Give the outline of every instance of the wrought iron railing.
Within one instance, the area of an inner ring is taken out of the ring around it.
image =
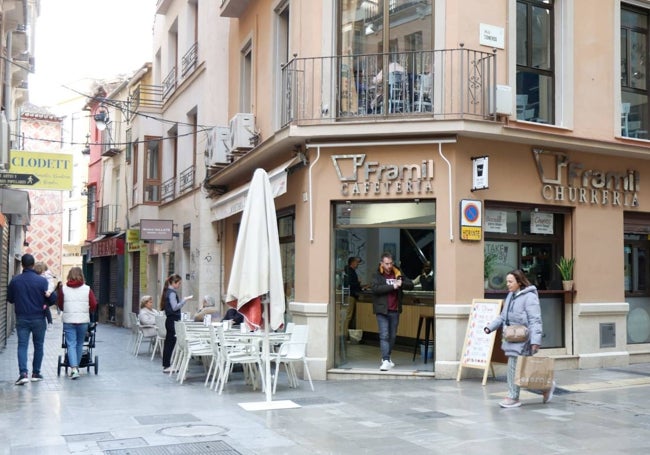
[[[117,217],[118,215],[119,205],[106,205],[97,208],[97,226],[98,234],[103,235],[118,232],[120,228]]]
[[[178,67],[174,66],[162,82],[162,89],[163,87],[162,95],[163,101],[170,96],[172,92],[176,89],[177,81],[177,68]]]
[[[282,68],[282,125],[293,123],[303,124],[346,119],[363,119],[367,120],[417,116],[432,117],[439,119],[462,118],[496,119],[493,105],[496,88],[496,54],[460,48],[444,50],[302,58],[294,58]]]
[[[176,177],[173,177],[161,183],[161,202],[166,202],[172,200],[176,197],[176,193],[175,189],[176,185]]]
[[[195,166],[193,165],[186,169],[181,172],[179,176],[179,191],[182,193],[187,190],[192,189],[194,185],[195,171]]]
[[[181,77],[185,77],[189,72],[194,70],[197,66],[198,56],[198,42],[195,42],[186,53],[182,58],[181,63]]]
[[[160,108],[163,104],[163,87],[160,85],[138,84],[131,93],[129,98],[130,104],[130,112],[132,113],[140,107],[149,108]]]

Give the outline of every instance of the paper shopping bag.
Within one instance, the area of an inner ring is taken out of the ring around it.
[[[515,384],[523,388],[538,390],[547,390],[551,388],[554,377],[554,359],[549,357],[535,356],[519,356],[516,367]]]

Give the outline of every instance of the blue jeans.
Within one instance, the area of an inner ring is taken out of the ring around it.
[[[382,354],[382,360],[390,360],[392,349],[394,346],[396,338],[396,333],[399,322],[399,312],[395,311],[389,311],[388,314],[376,314],[379,333],[381,356]]]
[[[17,355],[20,373],[27,375],[28,373],[27,362],[29,342],[29,338],[31,333],[34,347],[34,351],[32,367],[32,373],[40,373],[44,352],[44,340],[47,327],[47,323],[44,317],[37,319],[29,319],[17,318],[16,323],[16,328],[18,339]]]
[[[88,329],[88,323],[64,323],[63,326],[67,349],[68,365],[73,368],[78,368],[83,352],[84,339]]]

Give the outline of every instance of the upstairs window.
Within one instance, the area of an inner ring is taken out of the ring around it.
[[[649,16],[648,11],[644,10],[628,8],[621,8],[621,126],[621,136],[648,139],[649,120],[648,105],[648,89],[646,69],[646,62],[648,58],[648,32]]]

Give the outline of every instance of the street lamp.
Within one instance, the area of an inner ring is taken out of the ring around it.
[[[107,126],[110,121],[108,109],[102,104],[98,109],[94,115],[94,119],[96,124],[97,129],[100,131],[104,131],[107,127]]]

